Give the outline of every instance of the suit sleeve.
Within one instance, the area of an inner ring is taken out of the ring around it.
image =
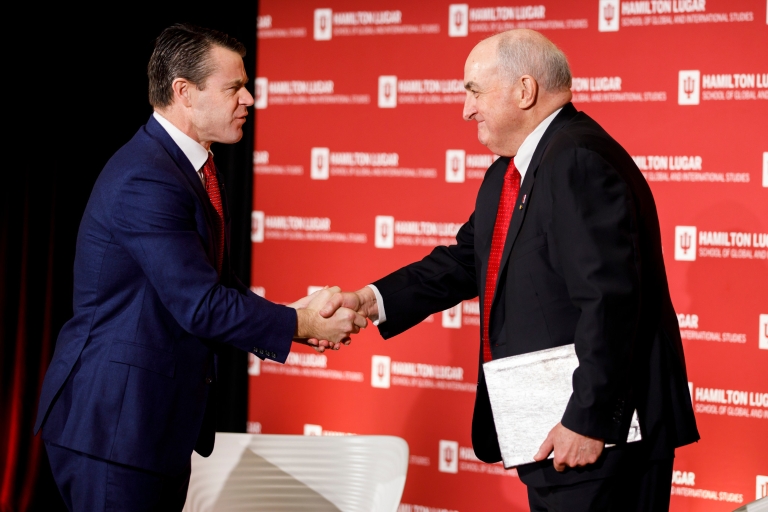
[[[474,213],[467,222],[463,225],[457,234],[457,244],[449,246],[438,246],[427,256],[419,261],[406,266],[373,283],[381,293],[386,308],[387,320],[378,326],[381,335],[386,339],[401,333],[425,319],[429,315],[449,308],[464,300],[478,296],[474,252]]]
[[[625,441],[631,411],[625,411],[631,376],[631,356],[640,314],[640,285],[637,242],[637,221],[631,193],[621,174],[597,153],[584,149],[560,152],[553,176],[553,212],[552,230],[557,256],[561,263],[569,297],[580,312],[575,332],[574,341],[579,364],[573,375],[573,391],[562,419],[562,424],[575,432],[612,442]]]
[[[195,221],[196,199],[168,173],[156,172],[130,172],[121,187],[113,214],[115,241],[127,250],[142,269],[159,296],[163,304],[183,329],[197,337],[227,343],[260,356],[284,362],[289,352],[297,320],[295,310],[272,303],[251,293],[243,294],[236,289],[221,285],[216,270],[209,260]]]

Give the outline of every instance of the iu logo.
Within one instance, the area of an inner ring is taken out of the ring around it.
[[[377,388],[390,388],[390,375],[391,357],[375,355],[372,358],[371,386]]]
[[[450,4],[449,9],[448,35],[451,37],[466,37],[468,34],[468,4]]]
[[[697,234],[697,228],[694,226],[675,226],[675,246],[674,259],[680,261],[696,261],[697,246],[696,242]]]
[[[693,382],[689,381],[688,383],[689,393],[691,401],[691,403],[693,403],[694,389],[694,387]]]
[[[378,99],[378,104],[379,108],[395,108],[397,105],[397,76],[379,76]]]
[[[267,107],[268,103],[268,78],[255,78],[255,94],[254,105],[256,109],[263,109]]]
[[[464,150],[446,150],[446,182],[451,183],[463,183],[465,180],[465,167],[466,155]]]
[[[756,499],[760,499],[768,496],[768,476],[757,475],[756,480]]]
[[[305,436],[322,436],[323,429],[321,425],[309,424],[304,424],[303,432]]]
[[[445,328],[459,329],[462,325],[462,302],[442,312],[442,326]]]
[[[768,187],[768,152],[764,152],[763,155],[763,179],[762,181],[763,187]]]
[[[314,14],[314,40],[320,41],[323,40],[331,40],[332,36],[332,9],[322,8],[324,9],[315,9]]]
[[[620,22],[620,0],[600,0],[599,3],[598,30],[601,32],[618,31]]]
[[[439,440],[439,471],[449,473],[458,473],[458,442],[447,440]]]
[[[679,72],[678,101],[678,105],[698,105],[700,101],[700,70],[684,70]]]
[[[759,348],[761,349],[768,350],[768,314],[760,314],[759,319],[760,330],[759,335]]]
[[[261,360],[252,353],[248,352],[248,375],[253,376],[260,376],[260,368]]]
[[[262,243],[264,240],[264,224],[265,216],[263,211],[252,211],[251,239],[252,243]]]
[[[376,216],[375,221],[375,236],[374,243],[376,248],[385,248],[390,249],[394,247],[394,217],[390,216]]]
[[[329,177],[329,157],[330,153],[329,148],[316,147],[311,149],[310,178],[316,180],[327,180]]]

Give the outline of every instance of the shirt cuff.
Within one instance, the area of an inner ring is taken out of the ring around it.
[[[378,313],[378,318],[373,321],[374,326],[377,326],[387,321],[382,297],[379,291],[375,285],[369,283],[368,287],[374,292],[377,301]]]

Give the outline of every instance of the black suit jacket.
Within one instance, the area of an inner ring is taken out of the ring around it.
[[[457,234],[457,245],[435,248],[430,255],[375,282],[383,298],[388,320],[378,327],[385,339],[400,333],[432,314],[479,295],[481,308],[491,299],[492,303],[489,329],[493,359],[574,343],[580,364],[573,376],[573,392],[562,418],[562,424],[575,432],[621,445],[606,451],[596,465],[555,473],[550,461],[519,467],[519,475],[528,486],[559,485],[613,474],[630,452],[654,459],[672,457],[675,448],[698,440],[677,320],[669,293],[663,260],[658,216],[650,189],[628,153],[594,121],[568,103],[554,119],[538,144],[522,184],[507,235],[494,298],[484,296],[485,280],[495,219],[508,158],[500,158],[489,168],[478,194],[474,212]],[[478,459],[495,463],[501,459],[481,364],[471,436]],[[644,441],[631,449],[620,444],[626,439],[633,410],[637,409]]]

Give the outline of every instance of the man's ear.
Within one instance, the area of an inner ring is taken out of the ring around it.
[[[535,105],[538,97],[538,83],[531,75],[524,75],[519,79],[521,84],[519,107],[521,109],[527,109]]]
[[[191,106],[191,91],[194,86],[190,82],[183,78],[176,78],[172,83],[172,87],[174,98],[174,102],[179,101],[183,106],[187,107]]]

